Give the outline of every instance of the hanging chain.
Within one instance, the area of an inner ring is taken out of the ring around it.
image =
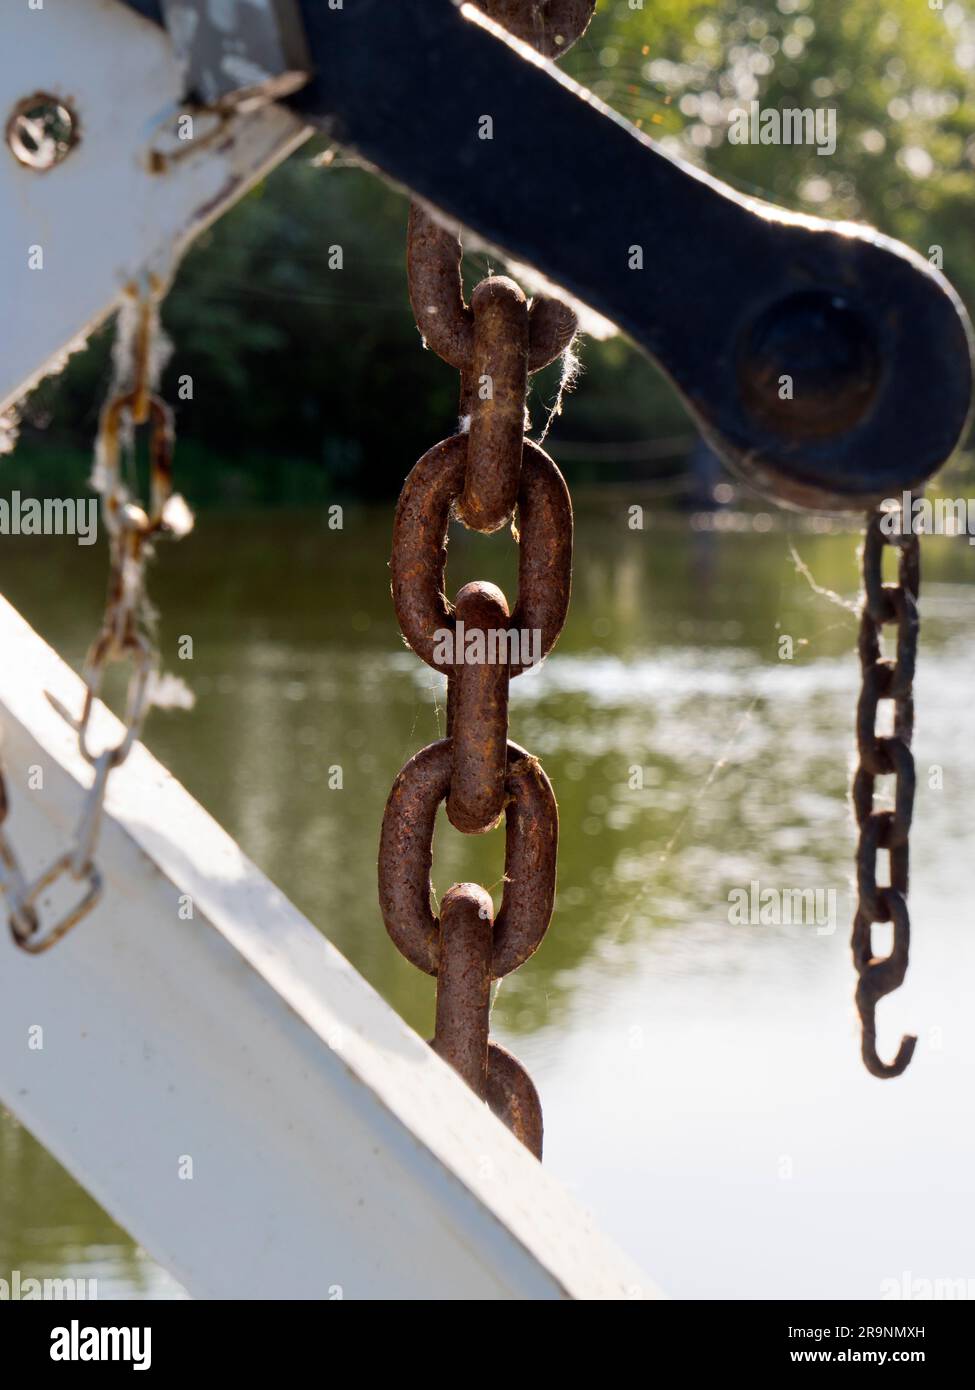
[[[875,1012],[878,1001],[902,985],[908,965],[910,922],[907,904],[909,869],[909,838],[915,790],[915,769],[911,746],[914,719],[913,686],[919,630],[918,600],[920,573],[920,548],[917,534],[888,534],[884,525],[885,512],[869,515],[862,560],[864,590],[859,637],[862,684],[857,710],[858,763],[851,792],[859,831],[857,858],[858,901],[852,936],[853,959],[859,976],[856,999],[862,1026],[862,1056],[869,1073],[882,1079],[898,1076],[909,1066],[917,1038],[904,1035],[894,1061],[885,1064],[877,1054]],[[873,924],[892,923],[892,947],[887,957],[874,957],[872,938]],[[893,809],[874,809],[876,777],[888,775],[894,776]],[[888,544],[898,548],[898,583],[883,583],[883,555]],[[881,737],[876,730],[879,701],[893,701],[893,734]],[[882,656],[882,628],[896,623],[896,653],[893,659]],[[877,885],[877,853],[881,849],[889,851],[889,885]]]
[[[386,928],[397,949],[418,968],[437,978],[435,1049],[539,1159],[542,1151],[542,1114],[536,1088],[518,1060],[489,1038],[491,985],[527,961],[548,929],[554,903],[559,814],[552,788],[537,759],[508,739],[509,680],[540,662],[552,648],[566,619],[571,580],[572,509],[564,479],[551,458],[525,436],[528,378],[566,352],[576,332],[576,316],[559,301],[538,297],[531,302],[507,276],[489,276],[463,302],[461,239],[413,204],[408,231],[408,277],[412,307],[425,343],[461,374],[461,431],[424,454],[407,478],[397,506],[390,563],[394,606],[404,636],[414,652],[448,679],[446,737],[417,753],[398,774],[386,805],[379,854],[379,896]],[[437,810],[443,801],[451,824],[466,834],[484,834],[505,818],[504,894],[496,919],[491,895],[474,883],[456,884],[445,894],[438,919],[431,909],[432,844]],[[469,529],[489,534],[512,522],[518,512],[519,593],[513,613],[500,589],[487,582],[468,583],[449,604],[444,591],[448,527],[452,516]],[[546,54],[562,53],[589,23],[595,0],[483,0],[482,9]]]
[[[80,752],[94,772],[71,848],[54,860],[35,880],[27,882],[4,828],[10,804],[0,767],[0,885],[7,898],[10,928],[16,944],[33,955],[48,950],[97,905],[104,885],[94,858],[109,775],[126,760],[141,731],[152,698],[159,657],[146,623],[145,570],[154,539],[163,534],[179,538],[193,527],[186,502],[172,490],[173,422],[171,409],[152,391],[153,345],[158,329],[159,286],[154,282],[142,293],[131,290],[123,314],[135,314],[131,335],[130,387],[110,398],[101,412],[92,484],[101,496],[101,515],[109,537],[110,569],[106,605],[100,629],[88,651],[82,674],[85,690],[81,714],[77,719],[49,692],[48,700],[77,733]],[[124,718],[124,735],[116,747],[93,751],[89,737],[91,718],[108,665],[123,662],[131,664]],[[136,426],[149,425],[150,499],[146,510],[132,498],[122,476],[122,455],[134,455]],[[42,932],[37,901],[64,875],[85,886],[78,902]]]

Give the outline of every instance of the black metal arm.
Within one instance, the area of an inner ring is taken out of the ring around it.
[[[450,0],[346,0],[340,11],[321,0],[300,0],[315,74],[287,104],[379,170],[514,259],[534,266],[557,285],[620,325],[671,377],[709,439],[739,472],[780,499],[798,505],[854,507],[921,483],[950,455],[966,425],[972,385],[970,329],[960,302],[946,281],[911,251],[876,233],[793,215],[741,195],[671,156],[567,79],[469,18]],[[158,18],[153,0],[128,0],[139,12]],[[493,139],[479,139],[481,117],[492,117]],[[783,377],[791,378],[791,399],[783,399]]]

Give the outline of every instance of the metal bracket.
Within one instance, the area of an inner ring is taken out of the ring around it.
[[[790,505],[856,509],[922,484],[950,456],[967,424],[972,392],[971,331],[964,309],[948,282],[918,254],[870,229],[793,214],[744,196],[672,156],[469,6],[450,0],[342,0],[341,9],[321,0],[297,0],[314,74],[284,105],[455,223],[469,228],[509,261],[538,269],[556,289],[612,320],[651,356],[673,381],[709,442],[748,480]],[[296,62],[278,31],[262,69],[272,82]],[[143,17],[161,19],[160,0],[126,0]],[[485,113],[492,117],[492,139],[478,138]],[[255,6],[232,0],[240,15]],[[792,400],[779,399],[787,377]]]
[[[514,261],[539,268],[551,282],[622,327],[670,376],[707,438],[739,473],[781,501],[800,506],[855,508],[921,483],[947,459],[966,425],[973,386],[968,317],[950,285],[917,254],[872,230],[786,212],[739,193],[669,154],[547,63],[527,54],[471,6],[437,0],[346,0],[342,11],[304,1],[303,12],[316,75],[288,104],[396,181]],[[492,115],[493,139],[477,138],[483,114]],[[792,401],[779,400],[781,377],[791,378]]]
[[[164,19],[186,79],[186,94],[205,106],[219,106],[247,110],[295,92],[309,79],[311,65],[297,0],[160,0]]]
[[[18,5],[3,15],[5,45],[0,63],[0,127],[7,121],[7,147],[0,140],[0,297],[8,330],[0,341],[0,412],[5,411],[46,373],[57,369],[116,305],[127,287],[151,274],[166,284],[185,245],[312,133],[308,124],[278,103],[254,111],[199,112],[186,102],[184,80],[166,30],[145,22],[124,5],[97,0],[74,0],[43,13]]]

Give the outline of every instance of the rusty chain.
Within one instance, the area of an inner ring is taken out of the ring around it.
[[[859,832],[857,855],[857,903],[852,936],[853,956],[859,979],[855,997],[862,1024],[862,1056],[869,1073],[883,1079],[899,1076],[909,1065],[917,1039],[904,1035],[894,1061],[885,1064],[877,1053],[875,1012],[878,1001],[902,985],[908,965],[910,922],[907,904],[909,840],[915,790],[915,769],[911,746],[914,719],[913,686],[919,630],[918,602],[920,571],[920,548],[917,534],[887,534],[883,511],[869,515],[862,560],[864,590],[858,644],[863,679],[856,717],[858,761],[851,793]],[[892,923],[891,953],[880,959],[873,954],[873,924]],[[895,777],[892,809],[874,808],[876,778],[889,775]],[[889,737],[877,734],[878,706],[883,699],[893,701],[893,732]],[[883,556],[888,544],[898,549],[898,583],[883,583]],[[882,629],[888,624],[896,624],[895,657],[882,656]],[[889,852],[889,885],[877,884],[877,854],[882,849]]]
[[[181,537],[192,527],[192,517],[181,497],[173,493],[172,464],[174,437],[172,410],[152,391],[153,345],[158,328],[159,285],[153,280],[142,292],[130,289],[122,314],[132,316],[130,386],[111,396],[100,414],[93,485],[101,495],[101,514],[109,536],[110,572],[103,622],[87,653],[82,674],[85,689],[80,717],[76,718],[49,692],[48,699],[77,734],[80,753],[94,771],[72,845],[32,881],[27,881],[4,827],[10,805],[0,767],[0,888],[6,894],[11,932],[18,947],[31,954],[41,954],[60,940],[98,904],[104,885],[94,858],[109,775],[126,760],[139,736],[152,699],[158,659],[146,625],[145,569],[154,539],[162,535]],[[124,718],[124,735],[115,747],[93,751],[89,737],[91,719],[108,665],[118,662],[131,663]],[[147,510],[134,500],[122,477],[122,456],[133,453],[135,428],[149,425],[150,498]],[[42,932],[38,905],[43,894],[65,875],[86,886],[78,902]]]
[[[572,508],[565,482],[551,457],[525,436],[528,377],[557,359],[571,345],[577,325],[574,313],[559,301],[538,296],[531,303],[511,278],[491,275],[464,301],[461,239],[415,203],[410,210],[407,257],[410,300],[424,343],[460,373],[461,431],[424,454],[406,480],[396,511],[390,564],[392,597],[403,635],[415,653],[448,678],[447,737],[419,751],[398,774],[386,805],[379,849],[379,897],[385,925],[395,946],[414,966],[437,979],[435,1035],[431,1045],[539,1159],[542,1151],[542,1112],[535,1086],[516,1058],[489,1039],[491,985],[524,963],[540,945],[554,908],[558,818],[555,794],[537,759],[508,739],[508,682],[548,655],[565,622],[571,584]],[[491,896],[477,884],[456,884],[445,894],[438,919],[431,908],[432,843],[437,812],[443,801],[451,824],[466,834],[484,834],[505,818],[504,888],[497,918]],[[491,534],[518,513],[519,593],[513,612],[501,590],[484,581],[466,584],[451,605],[444,596],[448,530],[452,516],[469,529]],[[549,57],[564,52],[589,24],[595,0],[480,0],[484,12]],[[517,639],[531,638],[527,653]]]
[[[558,822],[555,794],[538,760],[508,738],[508,684],[551,652],[566,618],[571,583],[572,509],[564,479],[549,455],[525,437],[528,379],[567,351],[578,327],[573,311],[556,299],[528,297],[509,277],[490,275],[464,300],[461,238],[420,205],[411,205],[407,252],[410,301],[425,344],[460,373],[460,432],[426,452],[408,476],[397,507],[390,564],[393,601],[403,635],[417,656],[448,677],[447,737],[421,750],[400,770],[386,804],[379,851],[379,894],[385,925],[395,946],[414,966],[437,979],[434,1047],[533,1153],[542,1157],[542,1116],[537,1091],[519,1061],[489,1038],[491,986],[529,959],[546,933],[554,907]],[[169,407],[151,390],[151,349],[158,322],[158,285],[130,298],[136,305],[130,388],[111,397],[100,415],[96,480],[110,542],[110,575],[103,623],[85,658],[83,707],[78,718],[48,697],[74,730],[93,777],[71,847],[33,879],[26,878],[6,830],[11,805],[0,766],[0,879],[15,943],[31,955],[47,951],[96,906],[104,886],[94,857],[109,775],[128,758],[150,707],[158,657],[145,624],[145,565],[157,536],[186,534],[193,520],[172,487],[173,420]],[[857,825],[857,902],[852,937],[864,1065],[874,1077],[892,1078],[906,1071],[918,1040],[904,1035],[891,1063],[877,1054],[876,1006],[905,980],[909,953],[909,837],[915,792],[913,682],[918,640],[919,540],[915,534],[888,534],[880,511],[869,516],[863,552],[863,597],[858,644],[862,681],[856,717],[858,761],[851,790]],[[450,822],[465,834],[483,834],[505,821],[504,889],[498,915],[488,891],[473,883],[456,884],[445,894],[438,918],[431,908],[432,845],[437,812],[444,801]],[[449,520],[481,533],[496,533],[518,514],[519,598],[512,612],[502,591],[485,581],[466,584],[449,604],[444,593]],[[559,57],[586,30],[595,0],[479,0],[484,13],[546,57]],[[108,665],[130,662],[123,735],[117,746],[93,751],[88,734]],[[150,430],[150,501],[143,509],[122,481],[121,458],[138,426]],[[509,645],[502,660],[457,658],[465,643],[497,633],[539,635],[532,657]],[[64,875],[84,885],[78,901],[42,932],[38,903]],[[886,957],[873,954],[873,926],[890,922],[893,942]],[[898,583],[883,583],[883,555],[889,544],[898,548]],[[893,806],[876,808],[876,778],[894,776]],[[893,702],[893,734],[876,732],[880,701]],[[896,656],[882,655],[883,627],[896,625]],[[889,884],[877,884],[877,855],[889,855]],[[437,655],[445,635],[453,657]]]

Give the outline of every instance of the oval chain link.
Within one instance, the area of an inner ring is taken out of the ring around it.
[[[419,751],[397,775],[385,809],[379,851],[379,896],[385,926],[397,949],[419,969],[437,978],[436,1025],[432,1046],[539,1159],[542,1151],[542,1111],[536,1089],[518,1060],[489,1039],[490,985],[527,961],[548,929],[554,905],[558,818],[555,796],[538,760],[508,739],[509,680],[545,658],[565,622],[571,584],[572,509],[564,479],[546,452],[525,438],[528,379],[567,350],[578,327],[573,312],[557,300],[538,296],[530,304],[520,287],[506,276],[488,276],[464,302],[461,238],[415,203],[409,217],[407,257],[410,301],[425,344],[459,372],[461,431],[424,454],[406,480],[396,511],[390,564],[392,597],[403,635],[417,656],[448,677],[447,737]],[[465,833],[481,834],[505,819],[504,890],[496,921],[491,896],[476,884],[456,884],[445,894],[439,917],[431,910],[434,821],[442,801],[452,824]],[[500,589],[483,581],[466,584],[451,605],[444,591],[450,519],[482,533],[496,532],[518,513],[519,594],[513,613]],[[560,54],[586,29],[595,0],[481,0],[484,12],[548,57]]]

